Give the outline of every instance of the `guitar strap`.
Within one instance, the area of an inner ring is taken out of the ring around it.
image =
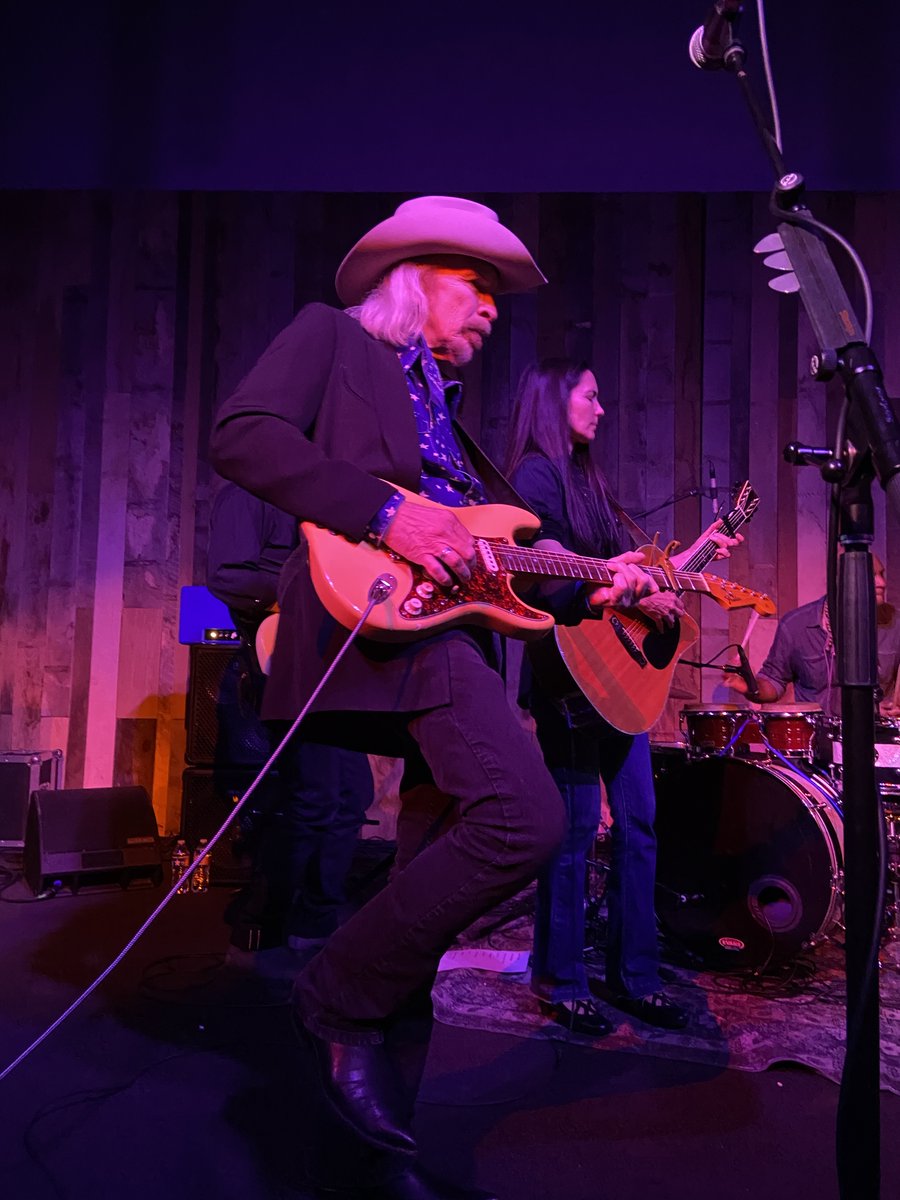
[[[614,499],[610,504],[621,522],[636,540],[636,544],[640,545],[652,543],[653,539],[646,534],[646,533]]]
[[[470,464],[486,486],[493,500],[518,507],[532,513],[532,509],[515,490],[499,469],[477,443],[457,418],[452,423],[461,447],[469,460]]]
[[[458,419],[453,419],[452,426],[460,446],[470,465],[485,486],[491,500],[501,503],[509,504],[533,513],[532,509],[515,490],[499,469],[469,433]],[[507,639],[496,634],[490,634],[499,672],[507,687],[509,686],[509,671],[511,666],[507,652]],[[516,657],[515,661],[516,667],[520,660]]]

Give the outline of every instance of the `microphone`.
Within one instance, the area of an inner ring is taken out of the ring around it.
[[[719,513],[718,492],[716,474],[714,461],[710,458],[709,463],[709,470],[710,492],[712,503],[713,518],[716,519]]]
[[[759,695],[758,681],[751,667],[745,651],[742,645],[737,644],[736,649],[741,664],[735,669],[745,683],[747,688],[747,695],[750,700],[758,699]]]
[[[689,55],[694,65],[703,70],[714,70],[726,66],[726,54],[733,41],[733,28],[742,10],[741,0],[717,0],[703,24],[693,33],[689,45]]]

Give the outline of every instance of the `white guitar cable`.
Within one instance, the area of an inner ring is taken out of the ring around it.
[[[365,609],[332,663],[287,732],[214,836],[209,841],[203,854],[196,858],[114,959],[65,1010],[22,1052],[0,1072],[1,1082],[36,1049],[100,986],[158,917],[203,860],[207,858],[239,814],[261,781],[274,764],[349,648],[355,640],[374,607],[388,599],[397,587],[397,579],[390,574],[382,573],[371,584]]]

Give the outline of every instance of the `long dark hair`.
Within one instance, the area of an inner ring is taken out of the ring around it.
[[[570,452],[570,433],[568,421],[568,406],[570,393],[590,367],[585,363],[562,358],[548,358],[526,368],[518,385],[512,417],[507,472],[511,478],[521,463],[531,455],[542,455],[560,471],[566,508],[576,544],[571,548],[583,554],[595,554],[601,549],[617,551],[621,536],[608,485],[603,473],[592,459],[587,444],[576,442]]]

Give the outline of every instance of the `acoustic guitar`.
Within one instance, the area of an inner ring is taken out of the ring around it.
[[[611,609],[599,620],[587,620],[576,626],[556,626],[554,639],[547,639],[531,656],[536,672],[546,690],[561,701],[574,724],[587,723],[597,712],[613,727],[629,734],[644,732],[658,720],[670,692],[673,673],[681,656],[696,640],[700,631],[695,621],[685,613],[672,627],[660,629],[655,621],[636,610]],[[751,518],[759,505],[759,498],[747,480],[735,490],[731,511],[722,518],[725,530],[733,535]],[[710,538],[699,546],[684,568],[688,575],[701,570],[716,557],[717,544]],[[748,604],[762,615],[773,615],[776,608],[769,597],[755,592]],[[648,565],[660,552],[650,545],[641,547]]]

